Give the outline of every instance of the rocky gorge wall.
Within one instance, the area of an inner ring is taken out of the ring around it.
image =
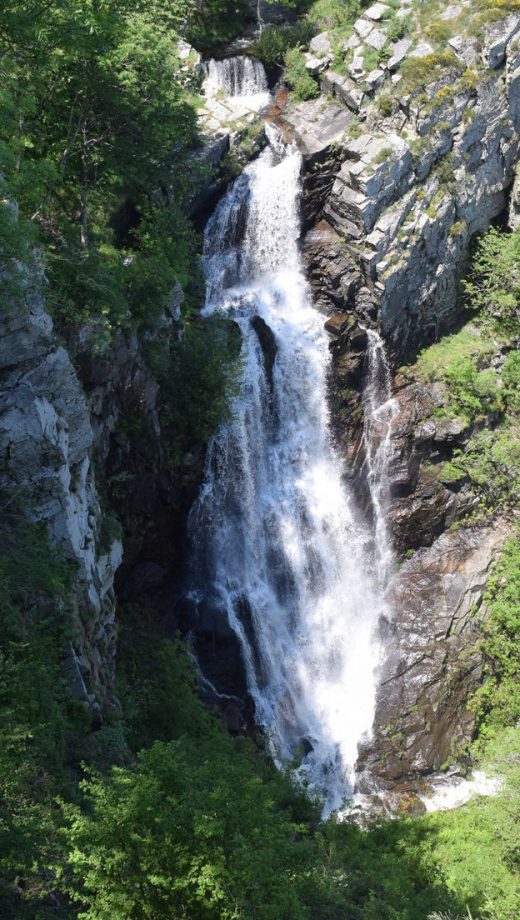
[[[392,43],[392,56],[374,73],[365,69],[362,48],[386,41],[383,3],[359,18],[345,52],[348,73],[335,73],[329,36],[319,35],[307,55],[308,68],[321,79],[321,96],[274,114],[277,121],[301,146],[305,160],[302,249],[317,307],[323,312],[332,354],[331,400],[334,429],[363,508],[368,515],[361,392],[365,366],[366,324],[379,326],[395,360],[436,338],[458,318],[457,285],[467,261],[472,238],[503,211],[515,171],[520,144],[520,15],[494,25],[483,41],[456,35],[450,42],[451,56],[440,65],[435,48],[416,38]],[[115,588],[120,599],[153,604],[173,627],[190,625],[172,605],[181,567],[185,521],[201,480],[204,446],[185,451],[174,471],[167,455],[159,382],[142,355],[146,339],[167,352],[179,335],[180,290],[175,288],[165,312],[144,335],[131,331],[118,333],[109,347],[95,348],[96,328],[80,328],[63,343],[53,330],[42,291],[26,282],[23,303],[7,310],[0,339],[3,385],[0,400],[0,489],[20,489],[35,519],[42,522],[75,568],[75,633],[65,661],[74,690],[98,718],[117,703],[114,691],[116,641]],[[388,587],[395,617],[382,625],[388,654],[382,671],[373,740],[361,751],[360,764],[382,787],[404,789],[448,762],[472,735],[474,720],[466,705],[481,676],[482,662],[474,646],[486,612],[482,594],[492,560],[511,529],[507,519],[452,531],[477,502],[470,488],[451,489],[432,472],[430,463],[464,444],[469,431],[435,413],[446,397],[436,387],[396,372],[393,391],[399,408],[392,430],[389,519],[398,567]],[[247,140],[245,157],[254,156],[263,143],[260,120],[245,111],[231,129],[220,99],[217,108],[201,112],[201,123],[215,161]],[[218,626],[202,624],[201,635],[230,694],[245,692],[236,641]],[[434,78],[411,89],[398,67],[415,50]],[[203,193],[197,205],[203,212],[223,189],[229,177]],[[105,524],[113,511],[123,525],[126,549]],[[228,721],[235,732],[243,729],[242,714],[234,708]]]
[[[71,565],[74,585],[70,596],[74,607],[74,635],[66,653],[65,664],[75,696],[89,705],[93,715],[116,705],[114,685],[114,663],[117,633],[115,614],[114,576],[123,556],[120,539],[102,540],[102,515],[92,458],[94,435],[88,403],[69,355],[54,333],[52,320],[45,308],[42,288],[24,276],[22,298],[14,297],[3,314],[0,341],[0,364],[2,375],[2,390],[0,396],[0,488],[26,505],[32,519],[46,526],[51,540]]]
[[[452,36],[442,49],[412,24],[407,36],[392,43],[388,37],[391,10],[378,2],[364,11],[339,53],[336,41],[325,32],[312,40],[306,59],[308,71],[320,81],[321,93],[316,99],[290,106],[283,117],[305,156],[303,213],[306,229],[302,247],[315,302],[324,315],[332,352],[331,401],[333,426],[361,507],[370,516],[361,392],[366,364],[366,326],[376,325],[383,332],[394,366],[455,327],[461,316],[459,281],[467,268],[472,240],[506,210],[520,149],[520,17],[517,13],[489,23],[483,32],[463,24],[471,4],[440,4],[436,16],[450,25]],[[417,791],[423,778],[453,762],[473,735],[475,719],[467,704],[483,677],[478,641],[488,612],[482,598],[491,565],[514,526],[508,514],[470,519],[480,500],[468,483],[449,483],[439,473],[443,463],[470,441],[472,426],[449,413],[447,388],[415,376],[413,365],[404,375],[396,369],[392,387],[398,410],[392,422],[387,516],[397,566],[387,589],[393,616],[381,626],[387,654],[381,673],[373,736],[360,753],[361,790]],[[368,70],[369,48],[388,50],[376,70]],[[402,3],[396,17],[413,15],[415,7]],[[338,55],[345,60],[336,73]],[[497,347],[496,364],[504,360]],[[497,424],[488,417],[483,426]]]
[[[293,107],[285,116],[305,154],[310,175],[315,173],[315,160],[333,157],[335,175],[331,190],[322,201],[322,217],[326,223],[313,232],[338,233],[338,243],[352,259],[360,274],[358,289],[368,289],[378,308],[382,330],[391,349],[402,357],[409,349],[427,344],[449,328],[457,314],[457,285],[467,261],[471,240],[505,209],[507,192],[513,182],[520,144],[520,16],[516,13],[488,26],[483,36],[455,35],[439,52],[419,34],[391,43],[386,37],[385,4],[376,3],[355,23],[353,35],[344,45],[345,62],[353,56],[346,75],[336,73],[330,65],[333,49],[326,33],[313,39],[306,62],[311,72],[320,71],[322,96]],[[385,46],[390,57],[371,73],[367,72],[362,54],[369,48]],[[439,13],[439,19],[453,23],[467,4],[454,4]],[[350,287],[343,300],[344,309],[357,308],[356,290]],[[409,14],[409,4],[403,3],[398,13]]]
[[[182,290],[176,286],[164,311],[145,332],[121,330],[106,344],[95,324],[86,323],[58,336],[45,304],[46,280],[36,271],[30,281],[29,272],[23,273],[22,296],[11,296],[4,308],[0,338],[1,393],[0,398],[0,490],[24,506],[31,519],[45,526],[51,543],[68,563],[73,579],[67,602],[72,605],[72,636],[63,654],[63,667],[74,696],[89,706],[94,725],[119,707],[115,687],[118,623],[115,598],[146,604],[180,571],[185,520],[199,484],[204,459],[200,444],[173,467],[166,457],[168,439],[160,423],[160,383],[142,355],[147,340],[166,353],[179,336]]]

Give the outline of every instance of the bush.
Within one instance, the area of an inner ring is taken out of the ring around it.
[[[467,478],[483,498],[486,506],[492,509],[507,501],[516,499],[520,485],[520,434],[517,428],[508,425],[506,420],[497,429],[479,432],[470,439],[464,451],[457,449],[453,452],[452,460],[443,465],[442,476],[446,481],[454,481],[458,479]]]
[[[484,600],[491,614],[483,627],[484,636],[481,646],[485,659],[485,677],[483,685],[477,692],[473,700],[473,707],[476,712],[480,737],[487,737],[494,734],[498,728],[515,725],[520,718],[520,537],[508,541],[494,568],[492,576],[488,582]]]
[[[282,64],[286,53],[290,49],[297,48],[308,43],[316,31],[308,20],[303,20],[292,26],[271,27],[263,30],[253,46],[253,54],[267,64]]]
[[[407,58],[400,67],[403,78],[403,86],[410,92],[421,87],[425,87],[439,79],[442,74],[448,71],[454,71],[459,75],[462,71],[463,67],[459,58],[452,51],[434,52],[421,58]]]
[[[481,311],[483,315],[497,333],[510,337],[520,336],[520,230],[510,234],[492,228],[478,242],[472,265],[471,277],[463,283],[463,288],[472,307]]]
[[[361,11],[362,3],[358,0],[315,0],[310,5],[308,16],[309,20],[314,23],[319,31],[323,30],[340,29],[350,24],[357,18]]]
[[[185,3],[185,10],[187,14],[185,27],[188,39],[198,50],[206,50],[212,46],[231,41],[243,31],[251,12],[249,0],[200,0],[189,5]]]
[[[448,386],[448,397],[450,406],[454,409],[455,413],[464,416],[468,421],[472,421],[481,416],[499,411],[501,393],[498,387],[497,375],[491,369],[479,371],[471,358],[463,358],[460,362],[454,363],[443,371],[442,377]]]
[[[170,362],[160,370],[165,421],[172,430],[176,447],[182,451],[182,445],[205,442],[214,434],[219,424],[230,418],[232,398],[240,391],[240,331],[234,323],[218,315],[203,319],[195,319],[186,323],[183,337],[174,347]]]
[[[408,15],[403,17],[394,17],[389,24],[387,31],[387,38],[389,42],[395,42],[403,38],[409,33],[411,28],[410,18]]]
[[[0,871],[0,916],[7,918],[47,917],[45,903],[48,892],[54,885],[47,868],[61,848],[57,834],[58,816],[53,797],[64,788],[65,774],[64,763],[69,742],[73,734],[85,728],[81,713],[67,691],[61,669],[61,661],[68,627],[64,604],[69,584],[69,572],[62,559],[49,547],[44,529],[31,523],[13,501],[5,502],[2,497],[0,520],[0,736],[0,849],[2,856]]]
[[[445,371],[457,366],[458,363],[467,359],[472,359],[478,367],[482,366],[495,351],[495,347],[489,336],[472,326],[465,326],[458,332],[444,337],[437,342],[420,352],[414,367],[414,374],[426,382],[433,382],[437,380],[442,380]]]
[[[464,807],[449,812],[434,814],[425,822],[428,830],[423,851],[425,859],[429,857],[437,866],[449,891],[456,895],[463,908],[456,912],[454,917],[492,918],[496,920],[515,920],[520,914],[520,876],[518,872],[520,845],[520,732],[511,730],[504,733],[488,748],[483,765],[486,771],[498,774],[505,787],[498,795],[485,798],[476,798]]]
[[[304,58],[301,52],[297,49],[290,49],[285,56],[285,79],[292,89],[294,98],[300,101],[308,100],[316,97],[319,93],[319,87],[316,81],[311,77],[306,68]]]
[[[520,414],[520,351],[513,351],[506,358],[502,371],[502,378],[504,398],[509,411],[516,415]]]

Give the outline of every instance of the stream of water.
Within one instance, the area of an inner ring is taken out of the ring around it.
[[[225,613],[240,642],[257,721],[264,728],[277,763],[298,760],[300,773],[324,796],[326,812],[339,807],[354,791],[358,743],[370,732],[375,708],[376,674],[381,655],[376,628],[385,607],[380,579],[374,576],[374,534],[358,515],[343,479],[342,463],[331,440],[327,391],[329,348],[322,316],[313,308],[298,251],[301,157],[295,146],[284,144],[275,128],[268,125],[269,147],[242,174],[218,206],[206,229],[204,264],[207,282],[206,314],[217,311],[233,319],[240,328],[242,340],[242,387],[233,404],[232,421],[222,426],[209,447],[203,488],[189,518],[193,546],[192,597]],[[382,352],[370,334],[373,354],[368,359],[366,401],[369,419],[365,431],[375,515],[376,563],[387,565],[386,532],[379,519],[383,514],[384,491],[380,486],[386,455],[384,425],[389,397],[384,377],[381,387]]]

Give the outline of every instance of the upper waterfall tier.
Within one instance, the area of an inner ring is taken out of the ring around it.
[[[342,466],[331,443],[327,394],[329,350],[322,319],[311,303],[298,252],[301,157],[295,147],[285,147],[275,129],[269,128],[270,145],[233,185],[207,226],[204,258],[208,289],[206,312],[217,310],[233,318],[242,331],[242,391],[233,404],[232,421],[223,425],[209,447],[205,483],[189,520],[193,546],[190,589],[201,610],[223,611],[240,641],[257,720],[265,727],[275,757],[280,763],[303,755],[302,770],[325,795],[327,809],[337,807],[354,789],[358,742],[371,730],[380,649],[374,635],[385,605],[372,569],[372,534],[360,521],[342,479]]]
[[[269,94],[266,74],[262,62],[246,56],[238,56],[219,60],[211,59],[206,66],[206,78],[204,82],[204,89],[207,96],[212,97],[220,94],[228,100],[244,101],[246,98],[250,108],[259,108],[269,103]]]

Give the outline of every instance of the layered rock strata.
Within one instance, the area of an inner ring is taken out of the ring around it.
[[[374,4],[358,22],[344,52],[346,62],[353,53],[359,68],[349,65],[349,77],[336,75],[326,65],[321,76],[323,96],[293,107],[285,115],[306,157],[310,173],[322,123],[331,127],[324,144],[341,163],[330,192],[323,197],[321,217],[331,225],[343,241],[378,306],[382,330],[391,348],[400,356],[435,339],[452,324],[457,314],[457,284],[467,263],[470,241],[504,210],[507,191],[513,182],[520,146],[520,15],[515,14],[489,26],[481,39],[457,33],[441,51],[424,42],[417,32],[398,44],[385,41],[384,47],[393,55],[382,62],[382,82],[366,90],[370,75],[363,66],[363,55],[369,36],[385,30],[385,19],[377,19],[384,4]],[[327,35],[321,37],[319,60],[328,64]],[[346,297],[343,311],[356,306],[355,298]],[[342,106],[347,124],[343,131],[337,109]],[[356,88],[361,95],[354,103],[350,97]],[[322,145],[319,157],[326,159]]]

